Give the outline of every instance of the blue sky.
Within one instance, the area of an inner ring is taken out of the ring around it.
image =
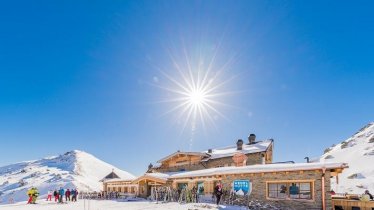
[[[374,47],[374,18],[372,14],[373,2],[369,1],[345,2],[337,1],[81,1],[1,1],[0,9],[0,165],[62,153],[75,149],[84,150],[108,162],[138,175],[144,172],[149,164],[177,150],[202,150],[234,144],[238,138],[245,139],[252,132],[260,139],[275,138],[275,161],[303,161],[305,156],[315,157],[321,155],[324,149],[347,138],[369,122],[373,121]],[[173,95],[158,86],[174,88],[163,73],[180,80],[169,54],[175,55],[178,65],[185,66],[184,54],[193,63],[198,63],[197,52],[208,58],[216,53],[213,72],[234,58],[216,81],[218,85],[228,78],[235,77],[220,87],[219,91],[233,93],[217,99],[230,106],[216,106],[225,117],[215,114],[213,122],[204,128],[197,123],[193,134],[188,124],[183,131],[183,118],[177,118],[178,111],[165,115],[176,103],[157,103],[164,99],[173,100]]]

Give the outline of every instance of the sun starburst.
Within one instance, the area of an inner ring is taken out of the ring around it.
[[[159,69],[161,73],[166,79],[166,84],[161,84],[157,78],[157,84],[152,84],[162,89],[167,97],[159,102],[167,103],[171,106],[169,110],[162,115],[174,113],[179,123],[183,125],[181,133],[185,132],[187,127],[191,127],[190,150],[192,145],[192,140],[197,128],[201,127],[205,130],[210,125],[216,128],[216,121],[220,119],[229,120],[221,111],[221,107],[231,107],[224,101],[225,97],[234,93],[228,90],[228,84],[235,76],[228,76],[224,74],[229,68],[232,58],[220,66],[215,63],[217,54],[217,50],[209,58],[201,56],[190,56],[184,48],[182,59],[176,59],[175,54],[169,53],[172,64],[172,69],[165,70]],[[172,75],[171,73],[177,73]]]

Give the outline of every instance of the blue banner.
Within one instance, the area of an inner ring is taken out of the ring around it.
[[[233,189],[236,195],[249,195],[251,192],[251,182],[248,180],[234,180],[233,185]]]

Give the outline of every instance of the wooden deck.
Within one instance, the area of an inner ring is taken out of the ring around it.
[[[374,201],[363,201],[357,200],[339,199],[332,199],[333,209],[334,210],[374,210]]]

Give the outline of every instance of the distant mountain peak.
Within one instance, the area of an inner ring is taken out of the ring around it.
[[[333,189],[338,192],[357,193],[362,194],[365,189],[369,189],[370,191],[374,191],[374,169],[371,165],[374,161],[374,122],[371,122],[362,128],[351,137],[331,147],[326,149],[324,154],[320,158],[320,162],[343,162],[348,163],[349,168],[345,169],[339,177],[340,182],[336,184],[336,180],[332,180]]]
[[[7,201],[10,197],[17,201],[25,200],[26,191],[32,187],[37,187],[42,195],[46,194],[48,190],[58,189],[59,187],[70,188],[76,188],[81,191],[98,191],[102,190],[102,184],[100,181],[114,170],[121,179],[133,179],[135,176],[125,171],[120,170],[114,166],[107,163],[86,152],[78,150],[73,150],[57,156],[48,157],[38,160],[23,162],[0,167],[0,201]]]

